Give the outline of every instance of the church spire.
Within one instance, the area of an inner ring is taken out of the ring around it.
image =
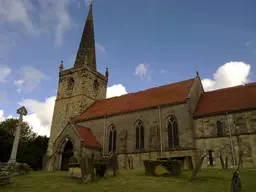
[[[87,18],[84,28],[84,29],[77,54],[74,66],[75,68],[82,67],[87,67],[93,71],[96,71],[96,58],[95,49],[94,30],[93,17],[92,8],[92,4],[91,2],[89,12]]]

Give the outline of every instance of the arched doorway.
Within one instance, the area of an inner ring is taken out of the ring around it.
[[[72,157],[74,153],[73,150],[73,145],[71,141],[67,139],[67,141],[64,147],[62,154],[61,169],[61,170],[66,171],[68,171],[69,167],[69,165],[68,167],[70,157]]]

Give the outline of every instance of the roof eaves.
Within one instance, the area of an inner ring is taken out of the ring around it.
[[[170,103],[158,105],[153,106],[144,108],[140,108],[138,109],[132,110],[121,112],[109,114],[106,114],[98,116],[86,118],[82,120],[78,120],[73,122],[75,123],[79,123],[85,121],[96,119],[102,118],[105,117],[115,116],[117,115],[130,113],[146,110],[152,109],[156,108],[160,106],[163,107],[163,106],[176,105],[186,103],[186,101],[190,98],[187,98],[182,101]]]
[[[214,116],[224,114],[228,112],[228,113],[231,112],[242,112],[251,110],[255,110],[256,108],[256,107],[248,107],[250,108],[246,107],[248,108],[243,108],[231,110],[219,111],[207,113],[204,113],[196,115],[197,114],[193,115],[193,118],[199,118],[209,116]]]
[[[84,143],[84,145],[86,148],[93,149],[101,150],[102,148],[103,147],[95,146],[90,146]]]

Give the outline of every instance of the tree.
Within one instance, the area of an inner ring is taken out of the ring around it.
[[[8,132],[10,135],[15,136],[15,134],[18,123],[19,120],[15,118],[10,118],[6,119],[0,123],[0,129],[2,129]],[[23,139],[27,140],[28,139],[35,138],[36,136],[36,134],[32,132],[32,127],[28,125],[28,123],[23,121],[21,127],[21,133],[20,138]]]
[[[43,157],[43,156],[47,151],[48,142],[49,138],[45,136],[38,136],[36,137],[30,137],[25,139],[21,139],[19,143],[19,146],[17,156],[17,162],[21,162],[26,163],[34,170],[38,170],[42,169]],[[13,135],[12,135],[5,129],[0,128],[0,162],[6,162],[9,160],[11,153],[14,137]]]
[[[0,150],[0,162],[7,162],[9,160],[11,151],[12,150],[12,146],[14,137],[5,130],[4,129],[0,129],[0,147],[1,145]]]
[[[44,154],[47,152],[48,140],[50,139],[45,136],[38,136],[35,138],[23,141],[20,142],[20,145],[17,157],[17,161],[27,163],[32,169],[37,170],[42,169],[43,159]]]

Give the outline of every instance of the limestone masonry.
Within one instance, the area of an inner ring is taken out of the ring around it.
[[[144,159],[154,159],[158,157],[175,157],[183,162],[183,168],[192,168],[199,155],[204,152],[208,155],[202,167],[221,167],[220,154],[227,160],[230,167],[237,165],[239,152],[243,151],[243,159],[242,166],[256,168],[256,82],[244,85],[209,92],[205,93],[198,72],[195,78],[117,97],[106,99],[107,84],[109,76],[107,68],[104,75],[97,71],[96,61],[92,6],[90,8],[73,68],[64,70],[62,62],[60,66],[58,90],[55,104],[48,149],[45,166],[45,170],[67,170],[68,158],[72,156],[81,157],[94,155],[97,159],[102,151],[104,154],[114,150],[118,155],[120,168],[129,168],[129,162],[133,162],[134,169],[143,165]]]

